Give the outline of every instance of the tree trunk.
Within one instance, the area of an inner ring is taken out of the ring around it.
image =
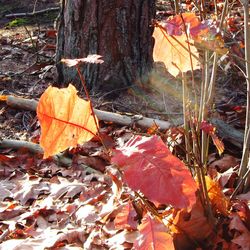
[[[82,66],[83,73],[85,77],[88,87],[95,91],[110,91],[128,86],[140,80],[148,71],[151,67],[153,61],[152,57],[153,43],[152,35],[153,29],[151,24],[155,11],[155,0],[62,0],[61,18],[59,18],[57,52],[57,66],[59,78],[58,86],[66,86],[70,81],[79,85],[79,78],[75,68],[68,68],[59,61],[63,58],[83,58],[90,54],[98,54],[103,56],[104,63],[100,65],[95,65],[91,64]]]

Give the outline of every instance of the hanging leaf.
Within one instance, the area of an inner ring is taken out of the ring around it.
[[[195,193],[197,189],[197,186],[191,175],[189,170],[186,167],[183,162],[173,155],[160,138],[156,136],[148,137],[134,136],[122,147],[115,151],[115,155],[111,161],[119,166],[124,172],[124,181],[134,190],[142,192],[152,201],[164,204],[170,204],[176,207],[181,208],[188,207],[195,203],[196,199]]]
[[[211,124],[206,121],[202,121],[204,122],[201,122],[201,130],[202,130],[209,135],[210,135],[213,141],[213,142],[217,149],[220,156],[223,153],[225,148],[223,143],[218,137],[215,133],[216,133],[216,128],[215,126]]]
[[[153,36],[155,40],[154,50],[153,51],[153,55],[154,61],[160,61],[164,63],[170,74],[176,77],[180,72],[186,72],[192,69],[191,64],[189,50],[188,43],[189,41],[190,45],[190,52],[192,56],[192,62],[194,70],[200,68],[198,60],[199,56],[197,49],[192,45],[193,42],[190,38],[188,42],[185,33],[179,36],[171,36],[167,34],[163,27],[157,26],[154,30]]]
[[[51,86],[44,92],[39,101],[37,109],[37,114],[41,127],[41,136],[40,143],[44,151],[44,158],[54,155],[70,147],[76,147],[78,143],[79,145],[91,139],[97,133],[97,129],[94,117],[91,111],[90,102],[80,99],[77,95],[77,91],[73,85],[69,85],[68,88],[59,89]]]
[[[135,243],[134,244],[134,248],[138,250],[170,250],[175,249],[172,236],[167,232],[167,227],[162,223],[156,219],[152,219],[148,214],[143,218],[142,223],[138,228],[140,233],[140,234]]]

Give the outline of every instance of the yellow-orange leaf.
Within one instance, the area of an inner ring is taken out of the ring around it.
[[[7,101],[8,97],[7,95],[0,95],[0,101]]]
[[[172,75],[176,77],[180,72],[186,72],[192,69],[187,39],[185,34],[178,36],[172,36],[168,35],[164,29],[160,27],[155,27],[153,35],[155,42],[154,49],[153,53],[154,61],[159,61],[163,62],[168,70]],[[197,49],[190,43],[194,42],[190,39],[189,40],[190,46],[190,50],[192,58],[193,69],[199,69],[198,57],[199,57]]]
[[[225,215],[228,215],[228,209],[229,201],[223,193],[221,188],[217,182],[213,180],[208,176],[205,176],[206,183],[208,192],[208,195],[212,205],[213,209],[217,212],[219,212]]]
[[[40,143],[44,151],[44,158],[54,155],[70,147],[76,147],[78,143],[79,145],[91,139],[96,134],[97,130],[94,117],[91,113],[90,101],[85,101],[77,96],[77,91],[73,85],[69,85],[68,88],[59,89],[55,87],[49,87],[40,98],[37,109],[37,114],[41,127],[41,136]]]

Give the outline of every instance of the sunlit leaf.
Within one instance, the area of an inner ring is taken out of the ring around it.
[[[134,245],[135,249],[140,250],[170,250],[175,249],[172,236],[168,233],[167,228],[165,225],[156,219],[152,219],[148,214],[143,218],[142,223],[138,228],[140,233],[140,234],[136,241]]]
[[[40,98],[37,109],[37,114],[41,127],[41,136],[40,143],[44,151],[44,158],[54,155],[70,147],[76,147],[78,143],[79,145],[89,140],[97,133],[97,129],[94,118],[92,114],[89,101],[84,101],[77,96],[77,91],[73,85],[69,85],[68,88],[60,89],[50,86]]]
[[[155,42],[154,46],[153,55],[154,61],[160,61],[164,63],[170,74],[176,77],[180,72],[186,72],[192,69],[191,65],[193,66],[194,70],[200,68],[198,61],[198,57],[199,57],[197,49],[191,44],[193,42],[190,38],[187,43],[187,39],[185,34],[178,36],[172,36],[168,35],[162,27],[155,27],[153,35]],[[188,42],[190,43],[190,52],[189,51]],[[190,58],[190,53],[192,58],[192,64]]]
[[[208,176],[205,177],[208,193],[208,195],[212,205],[213,209],[217,212],[219,212],[225,215],[228,215],[228,211],[229,201],[223,193],[221,188],[217,182],[213,180]]]
[[[72,67],[77,65],[81,63],[85,63],[100,64],[104,62],[102,59],[100,59],[102,56],[94,54],[93,55],[89,55],[85,58],[73,59],[62,59],[61,62],[65,63],[68,67]]]
[[[7,95],[0,95],[0,101],[7,101],[8,97]]]
[[[160,203],[166,204],[170,204],[176,207],[182,208],[190,206],[195,203],[196,199],[195,193],[198,188],[189,171],[186,167],[183,162],[173,155],[160,138],[156,136],[148,137],[134,136],[126,144],[115,152],[115,156],[112,158],[112,162],[118,165],[124,172],[124,181],[134,190],[143,192],[150,200]]]

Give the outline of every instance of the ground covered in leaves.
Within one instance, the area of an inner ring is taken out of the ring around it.
[[[250,229],[249,193],[237,196],[235,200],[228,200],[234,189],[237,176],[236,171],[239,166],[240,148],[227,141],[225,154],[220,158],[216,152],[209,156],[209,173],[217,182],[208,181],[209,195],[217,221],[215,230],[208,224],[200,203],[195,204],[191,211],[181,211],[159,204],[155,205],[131,191],[122,181],[122,174],[112,166],[109,152],[113,147],[125,144],[134,134],[147,135],[158,133],[166,144],[172,139],[181,141],[181,128],[174,128],[168,131],[161,132],[154,128],[147,130],[134,126],[124,127],[102,122],[101,127],[104,145],[96,138],[75,149],[71,149],[60,158],[43,159],[43,155],[31,153],[25,149],[14,150],[10,148],[0,150],[0,249],[23,249],[131,249],[141,233],[146,236],[149,223],[158,235],[164,231],[157,220],[145,216],[146,210],[152,212],[157,210],[175,235],[175,245],[177,249],[194,249],[199,246],[204,249],[249,249]],[[35,5],[23,0],[19,7],[14,7],[7,1],[1,0],[0,61],[0,95],[16,95],[31,99],[38,99],[50,83],[56,81],[56,72],[54,62],[56,35],[54,26],[55,14],[49,12],[35,20],[8,20],[4,15],[19,12],[32,12]],[[181,115],[181,106],[180,85],[171,86],[175,80],[159,66],[157,73],[151,75],[152,90],[150,97],[154,98],[154,105],[146,98],[132,94],[126,93],[119,100],[111,102],[100,96],[94,96],[94,103],[97,108],[106,108],[110,110],[128,112],[174,120]],[[240,72],[231,71],[226,74],[222,66],[218,81],[222,86],[218,87],[217,106],[217,116],[235,129],[242,130],[244,126],[244,113],[245,95],[243,78]],[[27,140],[38,143],[40,129],[34,112],[11,109],[2,103],[0,107],[0,138]],[[158,18],[174,14],[166,6],[166,1],[158,1]],[[58,6],[58,1],[45,1],[38,1],[37,10]],[[159,97],[157,90],[163,87],[166,93]],[[171,92],[171,98],[166,98],[167,90]],[[233,83],[237,80],[242,79],[237,86]],[[49,17],[51,22],[42,22]],[[154,182],[152,189],[159,184]],[[170,111],[168,103],[172,103]],[[169,242],[166,237],[163,242]],[[197,78],[201,77],[197,72]],[[138,103],[144,104],[139,107]]]

